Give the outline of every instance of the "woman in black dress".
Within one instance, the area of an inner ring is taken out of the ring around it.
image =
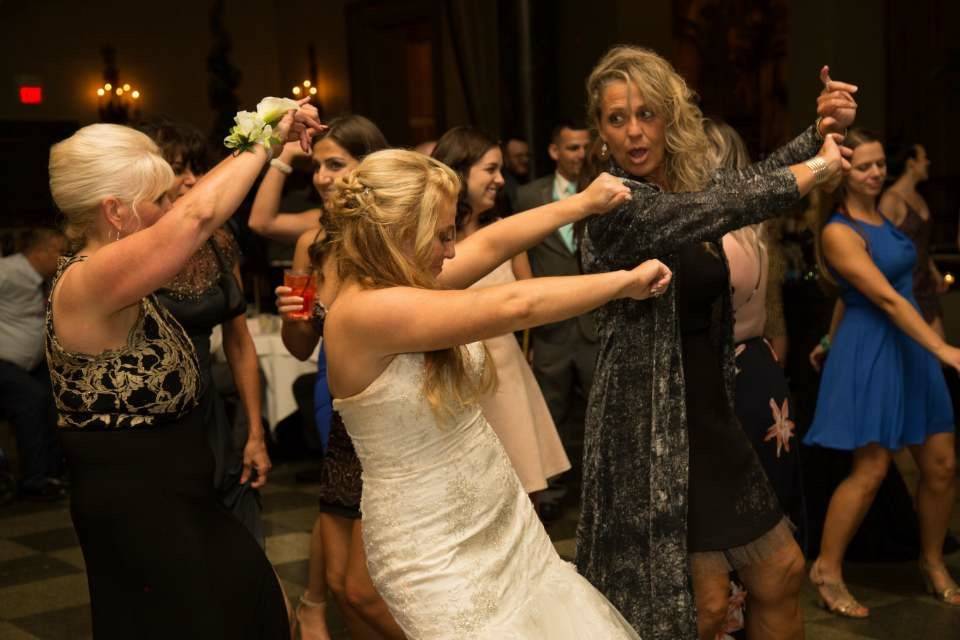
[[[201,405],[210,445],[215,461],[214,483],[222,504],[240,520],[262,548],[265,544],[259,489],[265,485],[271,465],[267,452],[261,413],[261,393],[258,358],[246,321],[246,301],[240,284],[239,247],[227,225],[215,230],[213,235],[194,255],[181,272],[157,292],[157,297],[186,331],[197,353],[201,376]],[[155,141],[174,172],[174,184],[168,193],[171,203],[186,194],[207,171],[210,154],[203,134],[191,127],[166,121],[159,121],[140,128]],[[216,326],[221,326],[224,352],[244,410],[244,419],[231,422],[220,394],[214,384],[211,353],[211,335]]]
[[[803,511],[797,436],[792,413],[792,403],[782,365],[767,332],[768,325],[769,295],[780,284],[773,272],[773,253],[765,224],[746,227],[724,235],[722,243],[730,274],[732,308],[734,315],[734,332],[736,370],[735,403],[736,414],[750,441],[779,500],[782,510],[801,531]],[[713,148],[716,166],[721,169],[746,169],[750,164],[749,154],[743,141],[733,128],[722,122],[709,120],[705,124],[705,130]],[[772,312],[782,316],[782,308]]]
[[[213,462],[198,406],[200,390],[197,356],[184,330],[157,301],[153,293],[183,269],[188,260],[237,207],[263,167],[268,154],[260,145],[223,161],[171,208],[167,194],[174,175],[148,136],[123,126],[102,124],[85,127],[50,150],[50,187],[55,201],[68,220],[68,233],[79,248],[74,257],[63,263],[52,288],[47,323],[47,357],[60,418],[61,436],[73,480],[71,513],[87,566],[95,638],[289,638],[289,625],[279,582],[258,544],[218,502],[213,485]],[[281,138],[306,136],[309,127],[322,128],[312,107],[304,106],[287,113],[274,131]]]
[[[748,636],[754,638],[802,638],[798,596],[804,561],[763,471],[733,412],[734,369],[729,277],[718,242],[722,234],[783,212],[814,186],[841,171],[844,155],[831,137],[821,137],[832,126],[846,126],[856,110],[849,86],[830,82],[824,69],[825,93],[818,102],[822,121],[762,162],[742,170],[711,174],[701,116],[685,83],[666,61],[651,51],[620,46],[605,55],[588,79],[589,114],[614,174],[631,179],[632,199],[608,216],[589,220],[581,246],[586,272],[609,271],[649,257],[660,257],[674,271],[676,287],[655,301],[609,303],[597,312],[600,354],[587,417],[584,459],[583,507],[578,532],[577,566],[618,608],[646,640],[715,636],[727,613],[730,569],[736,569],[748,587]],[[696,620],[689,587],[691,574],[696,598]]]
[[[881,197],[879,208],[883,215],[913,240],[917,253],[917,260],[913,278],[913,290],[916,301],[924,318],[940,336],[944,337],[943,312],[939,297],[947,291],[948,286],[930,254],[930,244],[933,227],[930,208],[918,189],[918,185],[928,179],[930,162],[923,145],[913,144],[901,150],[890,158],[890,175],[895,176],[894,181]]]

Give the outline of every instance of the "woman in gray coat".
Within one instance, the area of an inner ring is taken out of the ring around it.
[[[587,414],[582,515],[578,531],[578,568],[630,621],[645,640],[712,639],[721,628],[727,611],[730,571],[737,570],[748,591],[747,637],[770,639],[803,637],[798,597],[804,560],[760,465],[733,412],[732,318],[727,267],[718,243],[723,234],[784,212],[816,185],[837,181],[849,155],[829,133],[850,125],[855,114],[854,87],[831,81],[823,69],[824,92],[817,101],[821,120],[764,161],[742,170],[712,172],[700,113],[685,82],[661,56],[637,47],[618,47],[602,58],[588,80],[589,117],[602,142],[601,156],[632,188],[632,198],[612,213],[588,220],[581,247],[586,273],[620,269],[648,258],[659,257],[677,273],[676,286],[656,301],[612,301],[597,312],[600,352]]]

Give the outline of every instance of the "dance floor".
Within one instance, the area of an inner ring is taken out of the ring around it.
[[[0,507],[0,637],[4,640],[52,639],[77,640],[90,637],[88,599],[83,560],[72,528],[66,502],[47,504],[17,502]],[[917,638],[960,638],[960,609],[951,609],[922,594],[920,577],[914,564],[889,564],[885,565],[849,565],[847,575],[851,590],[872,609],[872,617],[866,621],[841,620],[815,607],[814,593],[806,586],[802,595],[808,640],[913,640]],[[281,466],[273,474],[263,500],[268,537],[266,549],[292,599],[301,595],[306,581],[309,532],[317,513],[311,485],[294,483],[294,473],[305,468],[302,464]],[[574,551],[575,511],[569,508],[566,517],[548,528],[561,555],[570,559]],[[334,639],[348,638],[334,606],[330,612],[330,626]],[[960,578],[960,552],[947,558],[954,575]],[[953,531],[960,531],[960,507],[954,513]]]

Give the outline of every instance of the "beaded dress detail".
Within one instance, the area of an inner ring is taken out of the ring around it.
[[[402,354],[362,393],[334,402],[352,438],[363,467],[363,498],[364,542],[374,585],[409,638],[534,639],[639,638],[611,604],[557,555],[501,445],[475,402],[441,417],[433,413],[423,391],[424,365],[423,354]],[[480,342],[467,347],[475,371],[482,367],[484,353]]]
[[[129,333],[126,345],[122,348],[91,355],[67,351],[60,345],[53,328],[52,304],[47,306],[45,345],[60,428],[121,428],[150,426],[158,422],[182,417],[196,405],[200,386],[197,359],[190,340],[178,322],[150,295],[141,300],[139,318]],[[84,257],[63,258],[50,290],[67,268]]]

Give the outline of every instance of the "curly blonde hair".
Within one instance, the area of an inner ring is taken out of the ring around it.
[[[634,46],[621,45],[613,48],[597,63],[586,82],[587,100],[587,117],[594,135],[598,135],[602,111],[602,94],[607,85],[613,82],[623,82],[635,85],[649,108],[665,122],[665,172],[669,190],[674,191],[696,191],[702,189],[710,179],[713,168],[708,156],[709,144],[703,129],[703,115],[695,102],[696,96],[683,79],[665,59],[651,50]]]
[[[461,183],[455,172],[441,162],[416,152],[399,149],[389,149],[370,154],[352,171],[338,180],[326,206],[329,250],[336,261],[339,278],[343,280],[352,279],[369,288],[408,287],[437,289],[437,281],[428,268],[442,208],[455,205]],[[495,370],[488,354],[482,376],[472,375],[462,346],[425,353],[426,373],[424,383],[425,394],[435,412],[450,412],[477,399],[495,385]]]

